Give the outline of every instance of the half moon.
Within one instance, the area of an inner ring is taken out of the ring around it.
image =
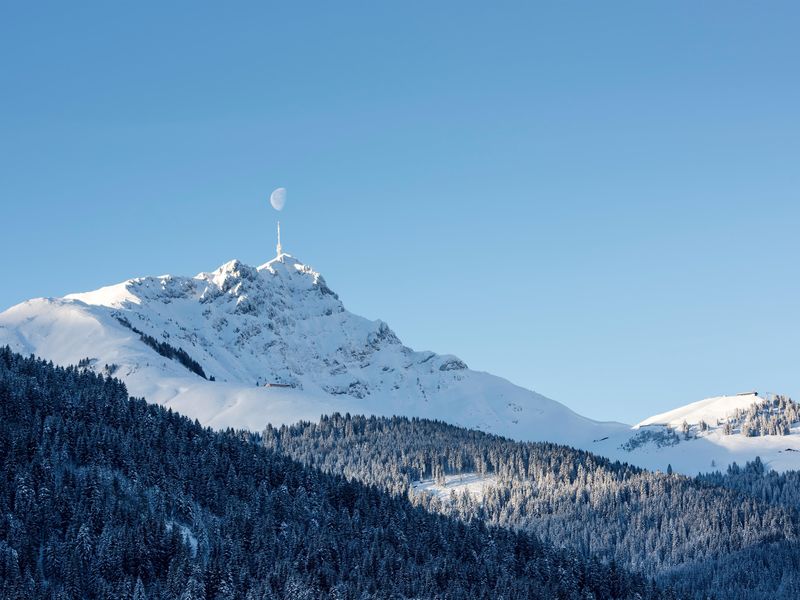
[[[270,196],[270,204],[275,210],[280,211],[284,208],[286,201],[286,197],[287,193],[285,187],[279,187],[272,192]]]

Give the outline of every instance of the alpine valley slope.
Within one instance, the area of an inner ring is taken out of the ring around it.
[[[348,312],[320,274],[285,252],[257,269],[234,260],[211,272],[191,277],[166,276],[137,278],[87,293],[26,301],[0,314],[0,343],[24,354],[34,354],[59,364],[78,364],[122,378],[131,394],[167,406],[218,430],[227,427],[261,430],[269,423],[277,425],[317,419],[323,414],[340,413],[413,416],[436,419],[521,440],[546,440],[590,449],[594,440],[627,432],[628,425],[599,422],[580,416],[559,403],[487,373],[472,371],[456,356],[414,351],[403,345],[384,321],[371,321]]]

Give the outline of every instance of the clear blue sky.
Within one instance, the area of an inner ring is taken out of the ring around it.
[[[0,6],[0,190],[2,208],[0,309],[34,296],[63,295],[146,274],[195,274],[235,257],[257,265],[273,256],[275,215],[266,203],[271,188],[286,185],[290,197],[282,217],[285,248],[323,273],[351,311],[386,321],[412,347],[457,354],[469,364],[539,391],[591,417],[631,421],[705,396],[756,388],[800,396],[798,226],[800,222],[800,14],[797,2],[458,2],[235,3],[58,3],[6,2]]]

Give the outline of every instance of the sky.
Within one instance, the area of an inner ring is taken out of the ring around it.
[[[386,322],[412,348],[456,354],[474,369],[488,371],[549,396],[592,418],[630,422],[704,397],[755,389],[800,396],[797,231],[800,224],[800,6],[795,2],[461,2],[213,3],[1,3],[0,13],[0,310],[32,297],[65,295],[143,275],[188,274],[211,270],[234,257],[256,265],[274,257],[276,212],[267,205],[271,189],[285,185],[289,201],[280,216],[284,249],[318,269],[352,312]]]

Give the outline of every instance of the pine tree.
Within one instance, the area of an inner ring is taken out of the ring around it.
[[[133,595],[133,600],[148,600],[148,598],[143,584],[141,578],[137,577]]]

